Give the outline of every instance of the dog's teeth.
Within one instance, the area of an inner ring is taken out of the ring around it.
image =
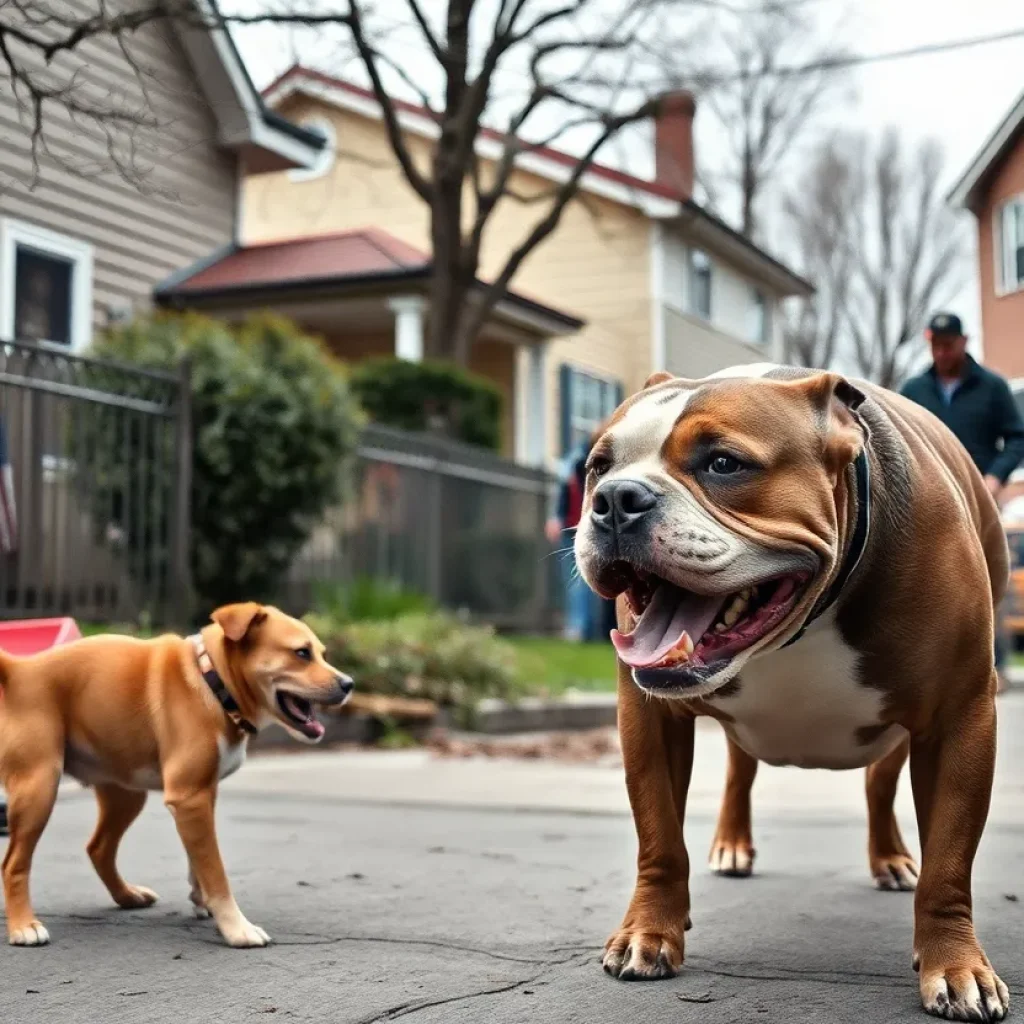
[[[687,658],[693,653],[694,647],[693,642],[688,633],[684,633],[680,647],[680,648],[685,654]]]
[[[727,626],[732,626],[739,619],[740,611],[733,606],[730,606],[726,611],[724,615],[724,624]]]
[[[720,633],[725,632],[728,627],[725,622],[720,622],[715,625],[714,630],[715,633]]]

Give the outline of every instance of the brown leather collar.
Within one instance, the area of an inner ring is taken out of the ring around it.
[[[259,729],[241,715],[237,702],[228,690],[216,669],[208,652],[201,634],[196,633],[189,638],[195,649],[198,666],[201,674],[229,718],[238,728],[251,735],[256,735]]]

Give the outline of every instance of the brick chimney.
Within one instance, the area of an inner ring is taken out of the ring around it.
[[[680,91],[665,95],[660,113],[655,122],[655,182],[672,190],[685,200],[692,197],[694,186],[693,121],[695,113],[695,99],[690,92]]]

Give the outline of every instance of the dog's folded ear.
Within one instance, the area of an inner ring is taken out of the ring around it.
[[[665,382],[674,379],[674,375],[666,371],[657,371],[648,377],[643,386],[642,391]]]
[[[857,457],[866,442],[864,431],[855,412],[866,400],[867,395],[840,374],[829,372],[822,372],[791,382],[793,386],[805,394],[821,418],[825,447],[825,457],[833,474],[837,475]]]
[[[267,612],[261,605],[255,602],[242,602],[223,606],[217,609],[212,613],[211,618],[222,630],[226,638],[236,643],[242,641],[251,628],[258,625],[267,618]]]

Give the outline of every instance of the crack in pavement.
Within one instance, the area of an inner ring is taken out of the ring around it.
[[[380,1012],[371,1017],[363,1018],[357,1024],[378,1024],[414,1014],[432,1008],[511,992],[536,983],[545,977],[546,971],[541,971],[527,978],[463,994],[418,1002],[412,1001],[397,1005]],[[550,961],[548,967],[564,966],[579,958],[578,955],[559,961]]]

